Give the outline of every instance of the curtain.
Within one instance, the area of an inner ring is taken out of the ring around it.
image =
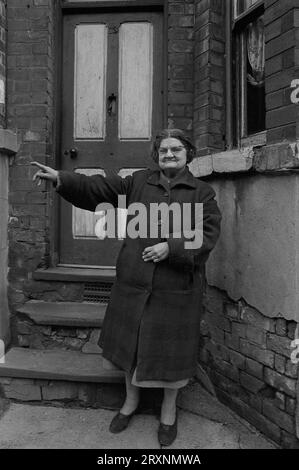
[[[248,70],[247,78],[251,85],[260,87],[264,85],[265,59],[265,41],[264,26],[263,17],[259,17],[255,22],[249,24],[247,28],[247,45],[248,61],[250,65],[251,70]]]

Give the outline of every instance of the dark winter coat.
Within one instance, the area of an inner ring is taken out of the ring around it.
[[[103,356],[127,372],[132,372],[137,365],[137,380],[166,380],[173,381],[190,378],[195,374],[200,332],[204,265],[219,236],[221,216],[215,198],[214,190],[206,183],[194,177],[186,167],[184,172],[167,186],[159,170],[141,170],[123,179],[116,175],[103,177],[99,175],[89,176],[63,171],[59,172],[61,184],[57,191],[62,196],[77,207],[93,211],[100,202],[108,202],[116,206],[118,194],[125,194],[128,203],[141,202],[148,208],[150,203],[203,203],[203,244],[198,250],[185,249],[183,234],[180,238],[173,237],[171,225],[168,241],[169,247],[169,256],[166,260],[156,263],[143,261],[142,253],[145,248],[163,241],[159,232],[157,238],[125,238],[118,257],[116,268],[116,280],[113,287],[99,342],[103,350]]]

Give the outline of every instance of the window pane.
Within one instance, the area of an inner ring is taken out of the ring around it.
[[[261,17],[248,25],[245,32],[247,57],[246,58],[246,68],[247,106],[247,133],[248,135],[265,130],[265,42],[263,17]]]

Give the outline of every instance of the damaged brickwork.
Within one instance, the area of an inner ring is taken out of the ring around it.
[[[293,321],[287,321],[282,318],[269,319],[243,301],[235,302],[228,298],[225,293],[215,288],[208,287],[205,297],[205,313],[201,323],[202,341],[199,358],[213,383],[218,397],[245,419],[282,446],[288,448],[299,448],[299,440],[295,438],[296,432],[295,412],[296,404],[296,390],[298,366],[291,361],[291,354],[293,350],[291,344],[295,337],[297,324]]]

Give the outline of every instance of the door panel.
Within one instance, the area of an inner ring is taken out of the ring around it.
[[[152,104],[153,57],[153,27],[151,23],[139,22],[141,23],[125,23],[120,26],[119,42],[120,48],[119,75],[120,79],[119,88],[120,103],[119,112],[119,136],[120,140],[148,140],[151,138]]]
[[[98,217],[102,218],[101,217],[105,214],[94,213],[72,206],[72,235],[74,239],[95,239],[96,241],[98,235],[96,234],[95,229]],[[103,170],[93,169],[77,169],[76,172],[87,175],[101,174],[101,175],[105,176],[105,172]]]
[[[82,24],[75,27],[75,58],[74,91],[74,140],[90,139],[101,140],[105,139],[106,112],[105,108],[106,96],[106,72],[107,50],[107,29],[106,25],[96,24]]]
[[[116,172],[123,176],[138,169],[149,167],[153,164],[149,156],[152,136],[163,127],[163,78],[162,33],[163,17],[161,13],[155,12],[73,14],[64,16],[63,35],[63,47],[61,169],[82,172],[86,174]],[[125,213],[119,210],[118,225],[119,239],[100,239],[104,229],[103,213],[94,214],[75,208],[61,199],[60,215],[60,264],[107,266],[115,266],[115,261],[122,242]],[[76,152],[69,151],[76,148]]]

